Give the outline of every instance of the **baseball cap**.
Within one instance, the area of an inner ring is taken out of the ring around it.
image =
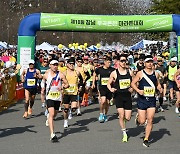
[[[149,61],[153,61],[153,58],[147,58],[143,61],[145,62]]]
[[[31,59],[30,61],[29,59],[29,64],[35,64],[35,61]]]
[[[84,60],[88,60],[90,58],[88,56],[84,56],[83,59]]]
[[[56,64],[58,64],[58,61],[56,60],[52,60],[50,63],[51,65]]]
[[[67,60],[67,63],[75,63],[75,59],[73,58],[71,58]]]
[[[177,63],[177,57],[173,57],[173,59],[172,57],[170,61],[176,61]]]
[[[59,59],[59,62],[64,62],[65,61],[61,56]]]

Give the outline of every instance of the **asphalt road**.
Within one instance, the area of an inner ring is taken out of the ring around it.
[[[154,121],[154,127],[150,138],[151,144],[149,148],[142,147],[142,143],[144,134],[144,127],[142,126],[136,127],[134,121],[136,113],[135,104],[133,107],[132,119],[127,124],[129,139],[128,143],[121,143],[122,133],[119,125],[115,106],[111,106],[109,112],[109,121],[105,123],[98,123],[99,109],[99,104],[93,104],[87,107],[81,109],[83,114],[81,117],[74,116],[69,122],[69,129],[63,129],[63,118],[62,113],[59,113],[55,121],[55,131],[60,142],[54,143],[50,142],[49,128],[45,126],[45,121],[44,110],[41,106],[39,95],[35,102],[32,118],[26,120],[22,118],[24,110],[23,101],[17,103],[6,110],[0,113],[0,154],[58,154],[116,154],[124,154],[128,153],[135,154],[180,154],[180,119],[174,111],[174,106],[169,107],[167,102],[164,103],[165,112],[156,113]]]

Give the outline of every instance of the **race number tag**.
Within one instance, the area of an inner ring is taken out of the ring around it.
[[[35,79],[27,79],[27,86],[35,86]]]
[[[54,92],[50,91],[48,95],[48,98],[53,99],[58,99],[60,96],[60,92],[58,91],[59,92]]]
[[[101,78],[101,85],[107,85],[109,78]]]
[[[119,80],[119,83],[120,89],[126,89],[130,87],[130,81],[131,83],[130,79],[121,79],[123,80]]]
[[[151,87],[149,87],[145,86],[144,89],[144,96],[147,97],[154,97],[155,93],[155,88]]]
[[[69,88],[65,89],[66,92],[71,93],[75,92],[75,88],[76,88],[75,84],[72,85],[72,83]]]

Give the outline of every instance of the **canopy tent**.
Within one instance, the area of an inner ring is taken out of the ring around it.
[[[55,48],[55,47],[46,42],[44,42],[40,45],[37,45],[36,48],[36,50],[42,50],[40,49],[49,51],[51,50],[54,50]]]
[[[5,42],[0,41],[0,48],[4,48],[7,49],[7,43]]]
[[[134,45],[130,47],[130,51],[131,50],[145,49],[146,47],[146,45],[155,44],[159,43],[157,42],[159,41],[155,41],[145,40],[144,39],[140,41]],[[163,45],[167,45],[167,42],[160,41],[158,42],[163,42]]]

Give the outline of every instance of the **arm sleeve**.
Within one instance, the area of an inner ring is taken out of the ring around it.
[[[85,83],[89,78],[90,80],[90,75],[88,71],[86,72],[84,72],[86,76]]]
[[[83,84],[83,79],[81,74],[79,73],[78,77],[79,79],[79,86],[82,86]]]

